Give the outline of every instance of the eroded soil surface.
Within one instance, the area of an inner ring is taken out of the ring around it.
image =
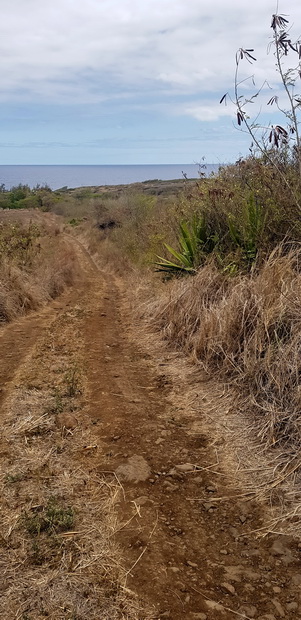
[[[2,417],[5,429],[12,402],[16,403],[16,391],[38,394],[55,381],[62,371],[62,354],[67,355],[70,345],[80,373],[80,391],[73,375],[69,375],[70,394],[79,391],[80,407],[58,407],[47,429],[47,442],[57,441],[54,428],[60,427],[78,469],[85,472],[86,481],[73,487],[74,504],[79,505],[90,501],[88,475],[94,480],[106,479],[122,486],[116,502],[118,520],[115,537],[121,551],[125,589],[135,592],[146,607],[154,610],[150,616],[140,612],[139,618],[182,620],[253,618],[264,620],[301,618],[301,547],[295,539],[272,534],[260,539],[255,532],[263,526],[263,511],[254,501],[233,492],[233,482],[218,462],[212,438],[202,420],[202,406],[193,412],[176,406],[172,393],[177,387],[168,371],[169,358],[163,352],[158,361],[139,339],[139,332],[133,340],[130,315],[125,308],[123,292],[113,278],[100,270],[77,241],[70,238],[81,265],[82,277],[75,287],[45,309],[1,328],[0,336],[1,356],[0,364]],[[13,458],[13,445],[4,437],[2,449],[2,474],[5,480],[3,501],[5,509],[20,514],[26,502],[30,502],[30,486],[24,493],[21,480],[8,485],[8,475],[19,470]],[[36,593],[33,601],[32,593],[22,584],[20,599],[9,613],[7,606],[0,617],[36,620],[47,616]],[[0,553],[10,555],[16,567],[2,587],[5,597],[9,597],[13,581],[19,578],[20,564],[27,566],[28,559],[17,545],[9,542],[13,532],[5,521],[1,533],[4,543]],[[58,604],[57,614],[52,613],[51,618],[110,618],[110,613],[94,607],[93,614],[83,605],[81,615]],[[35,488],[55,485],[55,464],[61,453],[58,449],[42,475],[35,479]],[[24,448],[39,451],[45,435],[38,433],[24,435]],[[72,571],[78,571],[77,561],[70,561],[63,577],[73,588]],[[15,415],[17,425],[28,410],[23,406]],[[75,450],[79,436],[87,439],[81,450]],[[102,558],[97,556],[93,563],[102,572]],[[111,618],[130,617],[112,611]],[[97,498],[88,515],[97,510]],[[41,565],[34,565],[31,572],[40,571]],[[75,515],[74,531],[79,530]],[[89,570],[81,563],[82,571]]]

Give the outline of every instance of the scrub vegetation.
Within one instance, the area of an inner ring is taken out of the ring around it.
[[[5,218],[5,212],[0,215],[0,264],[1,270],[0,293],[0,321],[7,322],[31,310],[36,309],[57,296],[68,286],[73,283],[76,271],[76,262],[72,250],[67,244],[58,226],[51,223],[41,225],[32,223],[33,211],[30,216],[25,212],[15,221]]]

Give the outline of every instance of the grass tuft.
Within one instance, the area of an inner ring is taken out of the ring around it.
[[[45,507],[38,507],[24,514],[22,520],[27,531],[32,536],[39,536],[42,531],[49,535],[70,530],[73,526],[74,520],[74,513],[72,507],[66,506],[55,497],[50,497]]]
[[[267,445],[288,445],[298,451],[301,446],[300,386],[299,379],[301,373],[300,348],[301,322],[300,318],[301,290],[300,252],[293,250],[285,255],[282,246],[273,251],[260,270],[251,274],[241,274],[231,278],[222,273],[212,264],[202,268],[194,278],[173,283],[162,299],[151,305],[151,324],[161,331],[172,345],[185,351],[209,374],[238,385],[244,404],[257,414],[258,434]]]
[[[0,267],[1,271],[0,294],[0,322],[8,322],[32,310],[36,310],[42,305],[55,298],[62,293],[65,287],[73,284],[76,271],[76,259],[72,248],[65,241],[63,237],[56,227],[31,225],[31,223],[24,223],[5,221],[0,221]]]

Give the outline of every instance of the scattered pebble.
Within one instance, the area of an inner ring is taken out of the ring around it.
[[[298,609],[298,604],[295,602],[293,601],[289,603],[286,606],[288,611],[297,611]]]
[[[221,588],[228,593],[229,593],[233,595],[236,593],[235,587],[230,584],[226,582],[222,583],[221,584]]]
[[[243,574],[245,579],[245,575],[244,573],[245,569],[243,566],[239,565],[233,566],[226,566],[225,569],[225,576],[227,580],[228,581],[232,581],[239,582],[242,580],[241,577]]]
[[[167,481],[164,481],[163,484],[167,491],[174,492],[178,490],[179,489],[179,485],[173,484]]]
[[[205,603],[210,610],[221,611],[223,612],[224,610],[224,606],[219,603],[216,602],[212,600],[205,600]]]
[[[278,599],[274,598],[271,602],[272,602],[278,613],[281,617],[285,618],[285,612],[281,604]]]
[[[193,478],[194,482],[201,484],[203,482],[203,478],[200,476],[195,477]]]
[[[244,605],[239,608],[239,613],[244,614],[250,618],[254,618],[255,617],[257,613],[257,609],[255,606],[251,605]]]
[[[149,466],[146,460],[142,456],[134,455],[127,460],[127,462],[121,465],[116,469],[116,473],[117,477],[123,480],[130,481],[137,483],[141,481],[146,481],[150,477],[151,471]]]
[[[195,563],[190,561],[187,561],[187,565],[193,568],[198,568],[198,564]]]
[[[287,565],[295,560],[294,559],[292,552],[289,548],[284,546],[283,542],[279,540],[275,540],[270,550],[271,554],[271,555],[281,557],[282,562]]]
[[[178,473],[176,469],[174,468],[172,468],[166,475],[169,477],[173,477],[178,475]]]
[[[216,509],[217,507],[216,503],[212,502],[203,502],[202,505],[205,510],[208,511]]]
[[[136,498],[134,501],[137,506],[142,506],[146,504],[147,503],[154,503],[153,500],[146,496],[143,496]]]
[[[297,586],[301,586],[301,574],[295,574],[297,575],[293,575],[292,579],[292,583]]]
[[[214,493],[216,492],[216,488],[213,486],[210,485],[206,486],[206,491],[209,493]]]
[[[184,463],[186,464],[180,464],[175,466],[177,470],[178,470],[185,473],[188,472],[194,471],[195,469],[194,465],[193,465],[189,463]]]
[[[283,544],[280,540],[275,540],[270,550],[271,554],[274,556],[278,556],[285,555],[287,551]]]

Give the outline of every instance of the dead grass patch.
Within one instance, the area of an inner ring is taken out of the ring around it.
[[[76,257],[73,249],[65,240],[58,227],[53,225],[45,226],[32,225],[31,221],[22,223],[6,221],[0,223],[0,266],[1,270],[0,293],[0,321],[9,322],[19,316],[36,309],[62,293],[65,287],[73,284],[78,270]]]

